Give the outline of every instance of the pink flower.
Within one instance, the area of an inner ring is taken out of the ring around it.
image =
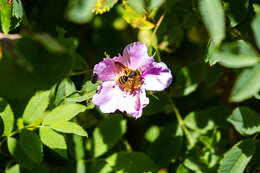
[[[94,74],[98,74],[98,79],[102,81],[99,86],[97,94],[95,94],[92,100],[94,104],[100,106],[100,110],[104,113],[111,113],[117,110],[124,112],[124,111],[138,119],[142,114],[142,109],[149,103],[149,99],[146,95],[145,90],[152,91],[159,91],[163,90],[169,86],[172,80],[171,72],[163,62],[158,63],[154,61],[153,57],[150,57],[147,53],[147,47],[142,43],[138,42],[134,42],[126,46],[123,52],[123,56],[119,55],[111,59],[109,58],[104,58],[99,64],[95,65],[94,70]]]

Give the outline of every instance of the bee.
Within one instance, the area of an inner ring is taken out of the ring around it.
[[[91,81],[94,85],[96,83],[98,79],[98,76],[95,72],[92,76]]]
[[[117,81],[120,87],[124,90],[129,91],[132,95],[137,87],[138,89],[141,84],[141,73],[139,69],[138,70],[134,70],[130,69],[121,63],[116,61],[115,64],[115,65],[123,71]]]

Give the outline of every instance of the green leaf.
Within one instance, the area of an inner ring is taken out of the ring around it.
[[[142,29],[152,29],[154,26],[155,25],[151,22],[147,20],[147,16],[144,15],[139,13],[132,8],[126,1],[123,1],[123,5],[122,12],[123,17],[126,21],[128,23],[132,25],[132,27]]]
[[[12,10],[12,4],[10,3],[6,0],[0,0],[0,4],[1,6],[0,10],[1,22],[2,31],[6,34],[10,31],[11,24]]]
[[[95,8],[97,0],[70,0],[68,5],[68,9],[67,9],[66,13],[68,20],[74,22],[74,23],[78,23],[80,24],[88,22],[92,19],[93,15],[93,11]]]
[[[86,109],[86,107],[80,104],[66,104],[59,106],[54,109],[50,112],[49,112],[43,121],[43,125],[48,125],[55,122],[62,121],[68,121],[72,119],[74,117],[81,112],[84,112]]]
[[[12,1],[13,5],[12,15],[18,19],[23,17],[23,9],[21,0],[14,0]]]
[[[253,140],[249,139],[250,140],[245,140],[241,141],[232,147],[225,155],[223,159],[220,164],[220,166],[218,170],[218,173],[243,173],[248,163],[252,157],[255,150],[255,144]]]
[[[239,76],[232,90],[231,97],[231,101],[236,102],[240,102],[249,98],[253,96],[259,91],[260,87],[260,63],[251,68],[252,69],[245,69]]]
[[[25,109],[23,114],[23,118],[24,122],[29,124],[34,122],[42,117],[43,113],[46,109],[48,107],[49,101],[49,91],[43,91],[41,92],[37,92],[30,100]]]
[[[41,127],[39,131],[40,138],[43,144],[45,145],[56,152],[62,156],[66,158],[67,156],[67,147],[66,142],[64,136],[56,132],[50,128],[45,127]]]
[[[67,133],[71,133],[76,134],[82,136],[88,136],[87,132],[80,126],[77,124],[72,122],[64,121],[58,121],[60,122],[55,122],[50,124],[49,126],[54,129],[60,132]]]
[[[23,130],[20,134],[19,141],[20,146],[30,159],[36,162],[36,163],[40,163],[42,161],[43,157],[43,149],[41,141],[39,137],[35,132],[27,130]]]
[[[251,135],[255,133],[260,132],[260,115],[256,112],[246,107],[240,107],[236,108],[228,119],[227,119],[235,128],[241,135]]]
[[[68,80],[67,78],[63,80],[58,86],[58,87],[55,100],[54,104],[58,106],[59,105],[68,103],[65,98],[71,94],[76,91],[76,87],[74,83],[69,79]]]
[[[45,45],[40,42],[35,40],[32,38],[24,35],[21,39],[9,40],[11,46],[4,46],[3,57],[0,63],[0,81],[6,81],[3,83],[1,83],[0,91],[0,95],[11,101],[16,100],[28,99],[38,91],[43,90],[48,90],[56,83],[60,81],[66,77],[71,70],[72,62],[72,57],[69,53],[53,52],[49,52]]]
[[[205,78],[206,70],[207,70],[206,67],[205,63],[200,63],[202,62],[197,63],[197,62],[188,65],[182,68],[181,69],[178,73],[176,79],[176,83],[174,87],[172,88],[171,93],[174,97],[177,97],[186,96],[190,94],[196,90],[200,81],[201,81]]]
[[[225,22],[224,11],[220,0],[200,0],[199,3],[200,11],[206,27],[213,41],[215,46],[218,46],[225,37]]]
[[[154,162],[162,167],[166,167],[173,161],[171,160],[176,160],[181,153],[180,153],[183,143],[183,133],[181,128],[175,124],[171,123],[164,126],[160,129],[159,135],[147,148],[147,153],[151,158]],[[156,136],[156,131],[155,134]]]
[[[95,9],[94,10],[95,14],[102,14],[109,11],[118,1],[119,0],[97,0]]]
[[[107,163],[113,168],[115,172],[119,171],[124,172],[135,173],[154,172],[155,172],[158,170],[158,166],[146,155],[144,153],[136,152],[120,152],[112,155],[106,159]]]
[[[4,127],[3,128],[3,134],[1,135],[6,136],[7,136],[12,132],[14,124],[14,115],[10,106],[4,99],[0,98],[0,116],[3,122]]]
[[[126,120],[123,119],[117,115],[114,115],[106,119],[96,128],[95,129],[93,133],[93,141],[94,147],[93,149],[94,153],[94,157],[98,157],[102,155],[106,152],[119,141],[122,135],[125,134],[126,130]]]
[[[109,164],[105,162],[94,162],[91,164],[90,173],[98,173],[96,172],[101,173],[109,173],[113,172],[113,170],[111,166],[109,166]]]
[[[161,5],[162,7],[162,4],[166,1],[164,0],[150,0],[149,7],[148,5],[148,10],[151,11],[155,9],[158,9]]]
[[[34,168],[34,163],[35,161],[30,160],[29,156],[24,152],[19,144],[19,142],[16,138],[12,137],[8,137],[7,140],[7,142],[8,150],[13,157],[18,161],[21,166],[26,168],[31,169],[33,166]]]
[[[257,14],[253,20],[252,23],[252,27],[254,34],[256,43],[257,43],[258,48],[260,48],[260,33],[259,29],[260,25],[260,14]]]
[[[18,164],[16,164],[10,168],[5,172],[7,173],[20,173],[20,165]]]
[[[214,130],[212,129],[216,126],[225,127],[227,124],[225,120],[226,117],[230,114],[230,110],[227,107],[223,106],[217,106],[215,107],[210,107],[204,110],[194,111],[185,116],[184,121],[186,126],[191,129],[196,131],[198,133],[205,133],[210,130]]]
[[[212,51],[211,54],[211,59],[214,59],[215,62],[218,62],[222,65],[229,68],[239,68],[252,66],[258,63],[260,59],[258,54],[254,48],[248,43],[242,40],[239,40],[231,43],[227,43],[223,44],[219,50]]]

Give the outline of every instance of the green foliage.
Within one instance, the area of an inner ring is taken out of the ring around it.
[[[40,163],[42,161],[43,157],[43,149],[42,144],[39,137],[35,132],[27,130],[23,130],[20,134],[19,138],[19,142],[20,146],[22,149],[27,155],[31,160],[37,163]]]
[[[235,128],[241,135],[252,135],[260,131],[260,115],[256,112],[246,107],[239,107],[237,108],[236,108],[228,119],[228,120]]]
[[[199,1],[200,9],[201,13],[206,26],[213,41],[214,45],[218,46],[225,37],[225,24],[224,11],[220,0],[201,0]]]
[[[114,167],[114,170],[117,171],[133,173],[154,172],[157,170],[158,170],[158,166],[148,157],[145,154],[136,152],[120,152],[112,155],[108,158],[106,160],[111,167]]]
[[[67,152],[66,154],[67,147],[66,142],[64,136],[56,132],[50,128],[45,127],[41,127],[39,131],[40,138],[43,144],[45,145],[59,154],[64,157],[67,157]]]
[[[96,128],[95,129],[93,133],[93,151],[94,157],[98,157],[102,155],[106,152],[118,142],[123,134],[126,132],[126,121],[119,117],[109,117],[104,121]]]
[[[2,119],[3,125],[3,131],[2,136],[7,136],[12,132],[14,125],[14,115],[10,106],[3,98],[0,98],[0,118]]]
[[[1,21],[2,31],[7,34],[10,30],[11,25],[12,9],[12,5],[5,0],[1,0],[0,2],[1,6],[0,13],[1,11],[0,15],[1,13],[0,17],[1,15]]]
[[[87,136],[87,134],[85,130],[81,127],[75,123],[66,121],[60,121],[52,123],[49,125],[52,129],[56,129],[54,130],[65,133],[71,133],[76,134],[82,136]]]
[[[49,91],[44,91],[46,92],[40,92],[36,93],[36,95],[31,98],[24,111],[23,115],[23,119],[25,123],[32,123],[42,117],[43,113],[47,107],[49,103]]]
[[[240,102],[251,97],[257,93],[259,91],[260,87],[260,83],[259,79],[260,73],[260,64],[257,64],[257,65],[250,69],[245,69],[239,76],[235,84],[231,94],[231,101],[236,102]]]
[[[222,161],[221,162],[218,172],[219,173],[243,173],[246,166],[252,157],[253,154],[255,150],[255,142],[249,139],[247,140],[241,141],[232,147],[225,155]]]
[[[245,0],[241,1],[233,0],[137,0],[50,0],[40,1],[0,0],[0,86],[0,172],[15,173],[60,173],[86,173],[109,173],[113,172],[132,173],[156,172],[161,173],[217,173],[254,173],[259,172],[260,146],[260,118],[259,114],[260,86],[260,57],[260,2]],[[145,43],[148,49],[149,56],[153,57],[155,62],[164,62],[171,71],[173,78],[171,85],[164,92],[147,91],[146,95],[149,99],[149,103],[143,110],[142,116],[138,119],[119,111],[107,115],[102,113],[100,109],[93,104],[92,99],[103,87],[92,69],[104,58],[112,58],[122,56],[122,51],[127,44],[137,41]]]
[[[47,113],[47,114],[43,121],[43,125],[49,125],[53,123],[64,121],[68,121],[70,120],[78,114],[78,113],[83,112],[86,110],[86,107],[80,104],[65,104],[60,106],[59,106],[51,111],[52,112]]]

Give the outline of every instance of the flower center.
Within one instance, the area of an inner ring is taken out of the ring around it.
[[[136,93],[136,91],[138,91],[143,83],[143,78],[141,77],[142,73],[141,73],[140,69],[134,70],[127,68],[124,69],[124,70],[119,73],[116,79],[116,82],[122,90],[126,92],[131,94],[131,95]]]

